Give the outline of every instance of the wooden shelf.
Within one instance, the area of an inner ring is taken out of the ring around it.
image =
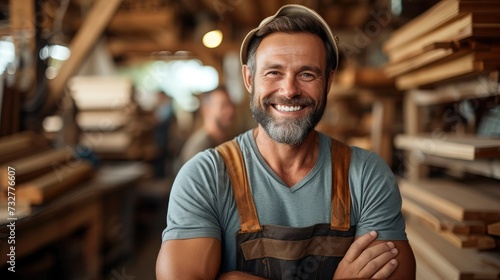
[[[490,138],[483,138],[471,135],[466,135],[460,136],[454,135],[438,134],[434,135],[430,134],[420,134],[415,136],[403,134],[400,134],[395,137],[394,143],[397,148],[406,150],[417,151],[431,155],[455,159],[468,160],[472,160],[490,158],[496,158],[500,157],[500,139]]]
[[[463,160],[446,158],[435,156],[427,155],[423,155],[423,164],[450,169],[456,172],[467,173],[483,176],[496,179],[500,179],[500,159],[483,159],[471,161],[469,160]]]
[[[500,188],[496,185],[491,186],[489,183],[481,182],[471,183],[467,185],[447,179],[427,179],[416,182],[405,180],[400,180],[400,190],[402,195],[418,202],[440,213],[458,221],[484,221],[488,223],[500,221]]]

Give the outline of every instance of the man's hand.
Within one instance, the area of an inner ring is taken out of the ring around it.
[[[398,265],[398,261],[394,258],[398,255],[398,251],[393,242],[383,242],[373,246],[368,246],[377,238],[377,233],[373,231],[356,239],[350,247],[343,259],[340,263],[334,275],[334,279],[352,279],[356,278],[367,279],[384,279],[389,277],[396,269]]]

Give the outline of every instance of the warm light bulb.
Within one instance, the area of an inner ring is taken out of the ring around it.
[[[206,33],[203,37],[202,41],[205,47],[206,46],[208,48],[215,48],[220,45],[221,41],[222,43],[223,35],[221,30],[213,30],[211,31]]]

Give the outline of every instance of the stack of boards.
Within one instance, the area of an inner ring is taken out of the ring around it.
[[[152,140],[152,125],[148,126],[142,119],[142,114],[133,95],[133,87],[131,79],[122,77],[78,76],[72,78],[69,83],[70,94],[74,101],[78,110],[75,121],[82,132],[79,143],[103,159],[132,160],[150,159],[157,151]]]
[[[77,157],[74,150],[70,147],[60,148],[53,148],[44,137],[31,131],[25,131],[0,138],[0,201],[3,206],[1,211],[7,211],[7,205],[15,205],[16,217],[29,214],[32,205],[41,205],[57,197],[67,191],[92,178],[94,173],[92,165],[87,161]]]
[[[407,222],[407,233],[417,260],[418,279],[499,279],[500,275],[500,180],[500,167],[491,163],[500,158],[500,139],[444,135],[421,134],[416,136],[398,135],[395,139],[395,147],[419,154],[419,160],[433,159],[430,164],[439,163],[446,167],[485,176],[459,180],[450,178],[424,178],[417,180],[401,179],[399,183],[403,201],[403,209]]]
[[[442,0],[425,12],[393,32],[384,45],[384,50],[388,57],[389,61],[383,68],[388,77],[395,78],[396,87],[401,90],[405,90],[428,86],[447,81],[451,81],[479,74],[498,70],[500,66],[500,3],[496,0],[485,1],[467,0]]]

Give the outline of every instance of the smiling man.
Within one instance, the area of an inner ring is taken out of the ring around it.
[[[242,72],[245,86],[251,95],[250,106],[258,127],[240,135],[231,141],[198,154],[185,164],[177,175],[172,189],[167,216],[167,227],[163,233],[163,242],[157,261],[157,279],[329,279],[415,279],[415,260],[405,232],[405,223],[401,213],[401,199],[395,177],[382,159],[372,152],[343,144],[315,130],[317,124],[323,115],[329,90],[338,61],[338,50],[335,39],[326,23],[316,12],[300,5],[286,5],[274,15],[263,20],[260,25],[246,36],[241,47]]]

